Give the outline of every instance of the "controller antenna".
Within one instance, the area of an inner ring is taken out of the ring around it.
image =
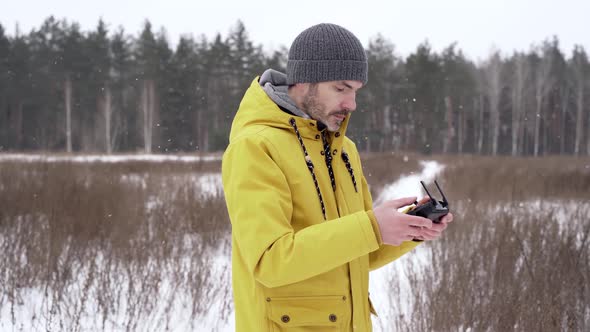
[[[436,204],[436,201],[429,192],[423,181],[420,181],[420,182],[430,199],[433,204]]]
[[[434,182],[440,193],[443,199],[443,203],[442,201],[444,207],[446,207],[448,206],[448,202],[447,199],[444,194],[442,190],[436,180]]]

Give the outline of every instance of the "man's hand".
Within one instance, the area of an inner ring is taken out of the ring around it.
[[[415,238],[416,240],[427,241],[434,240],[440,237],[442,233],[447,227],[449,223],[453,221],[453,217],[452,213],[449,213],[442,218],[440,223],[433,223],[431,229],[422,229],[420,235]],[[418,205],[424,204],[431,199],[427,196],[418,202]]]
[[[405,241],[410,241],[414,239],[429,239],[437,234],[440,236],[441,231],[438,226],[435,231],[430,231],[437,225],[432,223],[429,219],[417,216],[408,215],[397,211],[397,209],[411,204],[415,202],[416,197],[408,197],[387,201],[375,208],[373,211],[380,229],[383,243],[396,246],[400,245]],[[446,229],[446,223],[441,223]]]
[[[403,242],[413,240],[429,241],[439,238],[447,227],[449,223],[453,221],[453,217],[452,213],[445,215],[438,224],[432,223],[429,219],[417,216],[413,216],[398,212],[397,209],[415,203],[416,197],[407,197],[394,200],[387,201],[377,207],[373,211],[379,225],[383,243],[390,245],[399,245]],[[419,205],[426,203],[430,197],[425,197],[418,202]]]

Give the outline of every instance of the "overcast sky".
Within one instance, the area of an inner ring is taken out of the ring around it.
[[[493,48],[501,50],[503,54],[510,54],[513,49],[527,51],[532,44],[537,44],[554,35],[559,37],[562,49],[569,58],[574,44],[581,44],[590,52],[590,0],[388,0],[347,0],[333,1],[311,0],[285,1],[223,0],[169,0],[165,1],[145,0],[110,0],[88,1],[56,0],[42,1],[18,0],[0,0],[0,21],[9,35],[14,35],[16,21],[24,33],[41,26],[42,21],[50,15],[78,22],[84,31],[94,29],[100,17],[108,24],[111,31],[122,25],[127,32],[136,36],[140,32],[145,19],[149,19],[155,31],[164,26],[171,42],[175,44],[181,34],[206,35],[210,40],[218,32],[225,36],[239,18],[243,21],[251,38],[255,43],[264,45],[264,50],[274,50],[281,45],[288,46],[298,33],[311,25],[323,22],[335,23],[344,26],[357,35],[366,47],[370,39],[380,33],[395,44],[397,55],[407,56],[416,49],[417,45],[427,39],[437,52],[455,41],[468,57],[474,60],[485,58]]]

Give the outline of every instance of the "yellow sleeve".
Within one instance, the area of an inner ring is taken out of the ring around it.
[[[370,253],[369,258],[370,270],[375,270],[395,260],[416,247],[421,242],[407,241],[398,246],[386,245],[382,243],[379,227],[372,211],[372,199],[366,179],[362,174],[362,187],[365,211],[371,211],[370,214],[373,219],[373,227],[376,228],[375,233],[379,240],[379,249]]]
[[[295,232],[291,225],[292,211],[292,195],[287,179],[274,158],[280,158],[277,150],[265,138],[258,136],[249,136],[232,143],[225,152],[222,164],[222,178],[227,207],[232,226],[232,235],[237,243],[239,255],[238,259],[242,259],[255,279],[267,287],[277,287],[301,281],[321,274],[377,249],[379,245],[369,216],[366,211],[360,211],[333,221],[322,222]]]

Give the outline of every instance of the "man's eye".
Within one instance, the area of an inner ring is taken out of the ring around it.
[[[344,90],[344,88],[336,87],[336,90],[339,92],[343,92]]]

